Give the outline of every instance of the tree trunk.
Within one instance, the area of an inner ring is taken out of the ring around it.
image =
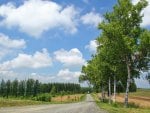
[[[130,83],[131,75],[131,69],[130,64],[131,63],[127,62],[127,70],[128,74],[127,83],[125,97],[125,102],[124,100],[125,106],[126,107],[128,107],[128,96]]]
[[[104,97],[105,99],[104,94],[104,88],[102,84],[102,90],[101,97],[103,103],[104,101]]]
[[[111,85],[110,76],[109,79],[109,104],[111,104]]]
[[[116,75],[114,75],[114,94],[113,101],[115,104],[116,100]]]

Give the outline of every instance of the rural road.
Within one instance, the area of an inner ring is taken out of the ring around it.
[[[66,104],[57,104],[41,105],[28,106],[20,107],[12,107],[4,108],[0,108],[0,113],[107,113],[104,111],[99,109],[96,105],[93,99],[90,94],[88,94],[86,100],[83,102],[76,103]]]

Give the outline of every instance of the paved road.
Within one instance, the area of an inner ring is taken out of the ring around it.
[[[106,113],[106,112],[99,109],[96,105],[92,97],[88,93],[86,100],[83,102],[75,103],[67,104],[63,104],[43,105],[26,106],[22,107],[12,107],[4,108],[0,108],[0,113]]]

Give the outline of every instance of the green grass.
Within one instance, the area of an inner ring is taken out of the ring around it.
[[[100,102],[96,94],[92,94],[92,95],[96,101],[97,104],[100,108],[105,110],[109,112],[110,113],[150,113],[150,109],[146,108],[141,108],[137,106],[135,104],[131,104],[130,103],[129,108],[125,108],[123,104],[124,103],[119,103],[111,104],[111,105],[106,102],[107,103]]]
[[[42,104],[46,104],[46,102],[37,101],[27,100],[14,99],[10,99],[0,98],[0,107],[6,107],[15,106],[19,106],[32,105]]]
[[[84,101],[86,98],[86,94],[85,94],[80,97],[80,101]]]

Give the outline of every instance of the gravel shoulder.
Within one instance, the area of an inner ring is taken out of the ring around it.
[[[4,108],[0,108],[0,113],[107,113],[104,111],[99,109],[97,105],[95,103],[93,99],[90,94],[88,94],[85,101],[83,102],[76,103],[64,104],[58,104],[42,105],[34,105],[30,106],[18,107],[12,107]]]

